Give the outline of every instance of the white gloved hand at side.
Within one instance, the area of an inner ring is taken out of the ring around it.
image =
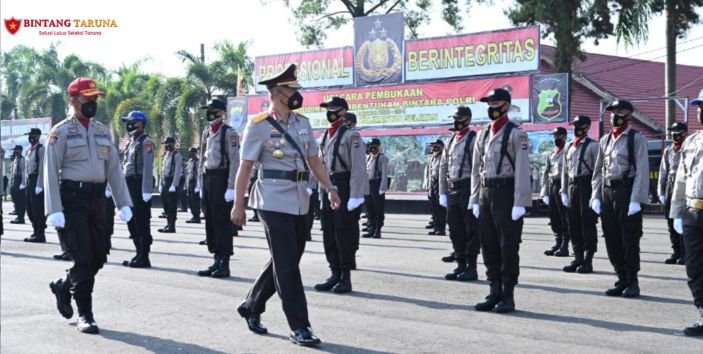
[[[347,210],[350,211],[351,211],[359,207],[364,202],[364,198],[350,198],[348,201],[347,206]]]
[[[20,184],[19,187],[20,190],[23,190],[27,187],[23,184]]]
[[[106,189],[104,194],[106,198],[111,198],[112,196],[111,190],[110,189]]]
[[[64,228],[65,226],[65,217],[63,213],[64,212],[57,212],[55,213],[49,214],[47,218],[47,223],[54,226],[56,228]]]
[[[159,190],[160,195],[162,192],[163,194],[163,185],[160,185],[158,190]]]
[[[169,189],[169,192],[176,192],[176,187],[175,185],[171,185]]]
[[[313,190],[311,188],[307,188],[306,191],[309,196],[311,196],[313,194]]]
[[[35,187],[35,195],[38,195],[42,193],[43,192],[43,188],[41,187]]]
[[[590,206],[593,211],[598,215],[602,214],[601,213],[601,201],[598,199],[592,199],[590,203]]]
[[[511,214],[513,222],[518,220],[525,215],[526,211],[525,207],[517,206],[513,206]]]
[[[550,200],[549,196],[543,196],[543,199],[542,197],[543,202],[547,205],[549,205],[550,201]]]
[[[130,207],[122,207],[119,211],[118,215],[119,215],[120,220],[124,221],[122,222],[126,222],[130,221],[133,215]]]
[[[667,199],[665,195],[661,195],[660,194],[659,199],[661,203],[662,204],[666,204]]]
[[[641,211],[641,207],[640,203],[635,202],[631,202],[629,205],[628,212],[628,216],[631,216],[636,214],[640,212]]]
[[[145,202],[149,202],[151,200],[152,196],[152,194],[150,193],[143,193],[142,195],[144,203]]]
[[[197,187],[195,187],[194,190],[195,193],[199,194],[201,191],[201,189]]]
[[[682,235],[683,233],[683,219],[681,218],[675,218],[673,224],[674,228],[676,232]]]
[[[567,193],[560,193],[562,203],[564,206],[568,206],[569,204],[569,198]]]
[[[447,195],[445,194],[440,194],[439,199],[439,203],[441,206],[446,208],[448,203],[447,199]]]
[[[479,213],[480,207],[479,209],[479,204],[471,204],[471,203],[468,205],[469,211],[470,209],[474,216],[474,217],[478,218],[480,211]]]
[[[227,189],[224,196],[225,201],[228,203],[233,201],[235,196],[235,190],[233,189]]]
[[[385,193],[385,191],[379,191],[379,195],[384,195]]]

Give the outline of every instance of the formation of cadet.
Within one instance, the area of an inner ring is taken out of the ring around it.
[[[447,209],[447,222],[449,226],[449,233],[452,243],[454,256],[457,267],[451,272],[445,275],[445,279],[450,280],[469,281],[478,280],[477,267],[477,257],[480,252],[481,242],[478,233],[478,218],[467,208],[471,194],[471,179],[474,166],[473,162],[476,139],[476,133],[470,129],[472,114],[471,110],[465,106],[459,106],[452,117],[454,121],[453,134],[448,143],[445,152],[441,155],[439,177],[439,204]]]
[[[200,168],[199,152],[198,148],[191,148],[189,151],[189,159],[186,168],[185,189],[187,194],[188,204],[190,208],[192,216],[191,220],[186,220],[187,223],[201,224],[200,211],[201,202],[200,197],[200,191],[197,186],[197,184]]]
[[[543,175],[541,195],[543,202],[548,206],[550,225],[552,230],[555,235],[555,245],[550,249],[544,251],[545,255],[553,255],[559,257],[565,257],[569,255],[569,242],[570,238],[568,230],[567,213],[560,195],[562,174],[564,166],[564,148],[566,141],[567,133],[566,129],[562,127],[558,127],[552,132],[555,148],[547,155],[547,164]]]
[[[136,250],[135,256],[129,261],[123,261],[123,265],[134,268],[147,268],[151,266],[149,255],[152,242],[152,237],[150,228],[151,216],[152,180],[155,149],[154,143],[145,131],[148,120],[147,116],[141,111],[133,111],[120,120],[126,124],[126,130],[129,135],[129,142],[124,152],[124,171],[129,193],[133,203],[132,211],[133,217],[128,223],[129,233]],[[113,206],[107,214],[112,215]],[[175,215],[173,221],[175,224]]]
[[[425,228],[430,230],[427,235],[446,235],[446,219],[447,207],[440,204],[439,180],[440,170],[440,163],[444,154],[445,146],[443,141],[439,139],[431,144],[432,153],[426,166],[424,176],[423,187],[428,190],[428,195],[431,205],[431,220]]]
[[[328,102],[321,103],[320,106],[327,109],[326,114],[327,119],[330,124],[321,137],[320,147],[320,157],[326,168],[330,180],[335,187],[341,203],[339,208],[333,208],[326,191],[321,192],[322,207],[321,212],[321,219],[323,230],[323,240],[326,257],[331,271],[331,276],[323,282],[314,286],[317,291],[333,291],[337,293],[346,293],[352,291],[351,269],[354,262],[356,234],[355,230],[358,224],[358,218],[355,212],[364,202],[364,197],[369,185],[368,178],[366,174],[365,153],[365,146],[361,139],[359,132],[347,124],[344,118],[347,114],[348,104],[343,98],[334,97]]]
[[[201,192],[205,218],[206,240],[209,252],[213,255],[214,261],[212,265],[205,269],[197,272],[199,276],[210,276],[216,278],[224,278],[230,276],[229,260],[233,253],[233,236],[238,232],[230,220],[228,212],[232,209],[236,191],[235,182],[236,173],[240,165],[239,144],[239,136],[235,129],[223,122],[227,108],[226,103],[218,99],[211,99],[206,106],[200,107],[205,111],[208,124],[202,133],[200,145],[199,171],[196,189]],[[245,185],[242,192],[246,189]]]
[[[43,175],[44,146],[40,142],[41,130],[33,127],[27,134],[30,145],[25,159],[26,165],[23,171],[23,179],[22,184],[25,188],[26,212],[32,225],[33,231],[32,235],[24,240],[26,242],[33,242],[42,243],[46,241],[45,238],[46,220],[44,204]]]
[[[365,230],[367,233],[362,236],[365,238],[382,238],[381,230],[384,224],[385,216],[385,193],[389,186],[388,171],[388,159],[386,155],[381,152],[381,141],[374,137],[368,145],[369,152],[366,162],[366,169],[368,176],[369,192],[365,202],[368,224]]]
[[[92,119],[98,108],[97,97],[106,95],[98,89],[94,80],[87,78],[77,78],[66,88],[74,114],[53,127],[49,135],[44,164],[45,205],[48,223],[56,227],[62,247],[70,254],[74,264],[68,271],[67,276],[51,282],[50,287],[55,296],[60,314],[69,320],[73,314],[71,296],[75,300],[79,317],[76,326],[79,331],[87,333],[98,333],[99,329],[92,313],[92,294],[96,274],[106,261],[109,248],[105,233],[104,195],[107,181],[111,189],[115,202],[120,209],[119,216],[122,221],[129,221],[132,217],[131,208],[132,204],[120,165],[117,149],[113,146],[107,126]]]
[[[10,221],[11,224],[24,224],[25,222],[26,203],[25,186],[23,183],[24,176],[24,172],[26,165],[24,156],[22,154],[24,148],[20,145],[16,145],[13,150],[13,155],[10,168],[10,174],[9,183],[11,199],[14,206],[15,219]]]
[[[698,165],[703,155],[703,135],[702,131],[697,131],[687,138],[680,149],[681,153],[680,162],[676,174],[673,191],[671,198],[671,208],[669,217],[674,219],[673,225],[676,231],[683,236],[683,240],[686,253],[686,260],[685,265],[688,278],[688,284],[693,296],[693,302],[697,309],[698,320],[692,325],[684,329],[684,334],[692,336],[703,336],[703,169]],[[698,107],[697,116],[699,123],[703,124],[703,89],[699,98],[692,100],[691,105]]]
[[[667,223],[670,239],[673,251],[672,256],[665,260],[665,264],[685,264],[686,260],[686,253],[682,235],[676,231],[673,225],[673,219],[669,216],[671,208],[672,195],[677,172],[681,156],[681,148],[688,132],[688,128],[685,123],[675,122],[669,129],[672,134],[672,145],[666,147],[663,152],[659,170],[659,174],[657,190],[660,202],[665,205],[665,216]]]
[[[167,225],[163,228],[158,230],[158,232],[165,233],[176,233],[175,223],[177,218],[178,204],[178,193],[181,187],[180,182],[180,178],[183,168],[183,157],[176,148],[176,140],[172,137],[167,137],[162,143],[164,146],[165,152],[162,159],[162,165],[161,182],[159,190],[162,197],[162,201],[166,215]]]
[[[246,299],[238,308],[239,314],[245,319],[250,330],[256,333],[263,334],[268,332],[260,320],[268,299],[278,292],[291,331],[290,340],[299,345],[314,346],[321,341],[313,334],[308,317],[307,304],[298,263],[302,257],[309,231],[306,220],[310,200],[306,189],[311,171],[317,178],[329,201],[332,210],[338,209],[341,204],[337,189],[330,180],[328,172],[318,155],[318,150],[311,125],[307,118],[292,111],[301,107],[303,102],[296,76],[296,67],[293,63],[281,74],[258,83],[267,87],[272,104],[270,110],[257,115],[248,125],[244,133],[241,163],[237,177],[235,205],[231,213],[232,221],[238,225],[244,225],[246,221],[244,195],[254,163],[258,168],[258,178],[252,189],[248,203],[250,207],[258,210],[259,217],[263,225],[272,257],[256,280]]]

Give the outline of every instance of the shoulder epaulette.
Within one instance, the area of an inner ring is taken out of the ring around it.
[[[263,112],[259,114],[252,119],[252,123],[257,124],[263,121],[269,117],[269,115],[267,112]]]
[[[295,113],[296,115],[302,118],[307,119],[309,120],[310,119],[306,116],[300,113],[296,112]]]

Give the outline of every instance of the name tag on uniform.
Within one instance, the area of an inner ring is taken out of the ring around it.
[[[302,128],[303,129],[298,129],[298,135],[308,135],[308,129]]]
[[[67,140],[80,139],[84,138],[83,137],[82,134],[78,133],[76,134],[69,134],[66,136]]]

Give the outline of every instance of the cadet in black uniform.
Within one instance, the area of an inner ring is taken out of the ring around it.
[[[681,155],[681,148],[687,134],[687,124],[676,121],[669,129],[672,133],[673,144],[664,149],[660,165],[658,184],[658,195],[661,203],[665,204],[665,216],[667,223],[670,239],[672,245],[673,253],[669,258],[665,260],[665,264],[685,264],[686,256],[682,235],[675,230],[673,226],[673,218],[669,217],[671,206],[671,198]]]
[[[192,217],[191,219],[186,221],[186,223],[194,223],[198,224],[201,223],[200,216],[200,207],[201,203],[200,194],[200,190],[197,185],[197,182],[199,174],[199,167],[198,148],[193,147],[189,151],[189,160],[186,169],[186,175],[185,184]]]
[[[14,147],[14,152],[11,164],[9,185],[11,198],[14,205],[14,213],[17,217],[9,222],[12,224],[24,224],[25,222],[24,218],[26,210],[26,201],[25,186],[23,183],[23,178],[25,166],[25,159],[22,154],[23,148],[20,144]]]
[[[27,214],[32,224],[34,233],[28,238],[23,239],[26,242],[37,242],[41,243],[45,242],[46,217],[44,211],[44,205],[43,201],[44,197],[43,188],[43,171],[44,147],[39,141],[41,134],[41,130],[33,127],[27,134],[29,137],[30,146],[27,153],[26,162],[26,167],[24,170],[24,179],[23,183],[25,186],[27,206]]]
[[[381,152],[381,143],[379,139],[375,138],[369,144],[369,148],[370,152],[367,158],[367,169],[369,188],[369,196],[366,202],[366,207],[369,223],[367,230],[367,234],[362,235],[365,238],[381,238],[381,230],[384,224],[385,216],[385,193],[389,186],[387,174],[388,174],[388,160],[387,155]]]
[[[544,255],[553,255],[559,257],[567,257],[569,254],[569,244],[570,238],[568,228],[567,211],[560,197],[562,171],[564,167],[564,163],[563,159],[567,133],[566,129],[562,127],[557,127],[552,132],[555,146],[553,150],[549,152],[547,159],[547,165],[544,172],[543,177],[541,196],[543,201],[549,207],[549,219],[551,228],[555,236],[555,245],[550,249],[544,251]]]
[[[176,233],[175,225],[177,217],[178,201],[178,192],[181,188],[180,181],[180,177],[183,167],[183,159],[180,153],[175,146],[177,141],[172,137],[167,137],[163,142],[166,151],[163,157],[162,164],[162,182],[159,190],[162,196],[162,200],[167,216],[167,226],[157,231],[163,233]]]

